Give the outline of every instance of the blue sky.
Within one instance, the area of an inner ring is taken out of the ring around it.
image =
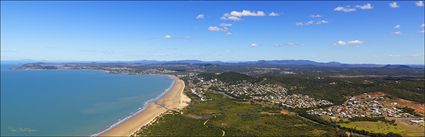
[[[391,3],[391,1],[377,2],[337,2],[333,1],[323,2],[316,1],[308,2],[188,2],[181,1],[143,2],[130,1],[124,2],[104,2],[100,1],[94,2],[10,2],[1,1],[1,60],[8,60],[32,59],[37,60],[72,61],[105,61],[128,60],[173,60],[194,59],[210,61],[215,60],[228,61],[303,59],[326,62],[333,61],[348,63],[407,64],[424,64],[424,2],[412,1]]]

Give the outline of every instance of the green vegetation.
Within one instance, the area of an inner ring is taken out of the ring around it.
[[[281,114],[277,108],[265,107],[247,102],[241,102],[232,100],[220,94],[216,94],[208,92],[207,96],[210,100],[203,102],[196,102],[196,101],[183,111],[183,114],[169,114],[164,116],[157,122],[152,125],[147,127],[137,134],[139,136],[164,136],[168,135],[179,136],[221,136],[223,133],[226,136],[336,136],[336,130],[330,126],[327,126],[313,123],[303,119],[296,115],[292,114]]]
[[[144,128],[142,133],[137,134],[137,136],[198,136],[202,135],[209,136],[219,136],[221,135],[221,131],[216,128],[212,127],[204,126],[203,123],[206,120],[196,119],[187,116],[176,113],[171,113],[173,114],[167,114],[158,119],[154,126],[148,126]]]
[[[395,122],[395,120],[388,120],[384,117],[355,117],[348,119],[351,121],[362,121],[377,122],[379,121],[394,125],[396,125]]]
[[[353,121],[355,122],[343,123],[339,123],[338,125],[342,128],[347,128],[354,129],[358,131],[364,132],[364,134],[389,134],[391,135],[400,134],[404,131],[401,128],[392,124],[389,124],[385,122],[379,121],[374,122],[370,121]]]
[[[399,120],[396,122],[398,127],[399,127],[404,130],[403,131],[401,135],[405,136],[410,137],[416,136],[421,137],[425,136],[424,133],[425,133],[425,129],[424,127],[425,125],[413,125],[408,122],[408,121]]]
[[[196,136],[200,135],[211,136],[219,136],[223,134],[226,136],[335,136],[344,134],[340,131],[348,131],[371,136],[417,136],[421,129],[408,130],[413,128],[406,124],[399,125],[395,120],[388,120],[382,117],[368,118],[356,118],[348,119],[336,123],[317,116],[306,114],[304,109],[288,109],[293,112],[290,114],[280,114],[280,109],[273,105],[264,105],[268,103],[257,102],[254,104],[251,102],[244,102],[241,100],[230,99],[222,95],[207,92],[208,101],[202,102],[195,99],[189,107],[183,111],[185,114],[171,114],[166,116],[159,122],[149,127],[138,135],[167,135],[162,132],[173,132],[173,135],[189,135]],[[289,94],[305,94],[315,98],[330,100],[336,104],[340,104],[346,101],[346,97],[361,94],[367,92],[374,92],[379,91],[385,93],[387,97],[392,98],[396,97],[423,103],[423,91],[425,88],[423,77],[331,77],[332,72],[326,72],[326,75],[322,74],[314,75],[305,71],[294,75],[271,75],[267,74],[263,75],[251,76],[234,72],[226,72],[218,74],[212,73],[203,73],[199,74],[206,80],[217,79],[224,82],[231,83],[242,81],[265,83],[280,84],[289,89]],[[194,129],[193,133],[186,133],[173,130],[184,130],[187,128]],[[402,108],[404,112],[415,113],[413,109],[406,108]],[[355,72],[353,69],[353,74],[361,74],[365,72]],[[375,71],[381,73],[380,69]],[[198,119],[201,117],[207,119]]]
[[[278,76],[268,77],[269,80],[276,83],[276,80],[286,87],[288,87],[290,93],[296,93],[305,94],[316,98],[329,100],[336,104],[341,104],[345,101],[347,96],[352,96],[360,94],[367,92],[373,92],[380,91],[385,93],[392,97],[396,97],[400,98],[414,101],[424,103],[423,96],[423,90],[425,90],[425,80],[421,79],[415,79],[391,80],[386,80],[383,78],[369,78],[365,77],[359,78],[345,78],[323,77],[319,79],[315,78],[307,77],[303,77],[295,75],[293,76]]]

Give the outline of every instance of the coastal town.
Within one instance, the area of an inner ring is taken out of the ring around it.
[[[206,100],[205,95],[204,95],[207,90],[211,90],[215,91],[222,92],[229,96],[245,100],[250,100],[259,102],[263,101],[273,103],[284,107],[293,108],[313,108],[321,106],[332,105],[332,103],[326,100],[321,100],[312,98],[307,95],[295,94],[288,95],[287,89],[279,85],[273,84],[264,84],[254,83],[246,81],[241,81],[234,83],[229,83],[223,82],[217,79],[205,80],[201,77],[197,75],[191,74],[188,79],[188,84],[191,89],[191,92],[196,95],[202,100]]]
[[[233,99],[247,101],[260,104],[264,102],[274,104],[282,109],[295,110],[301,110],[312,116],[316,116],[328,121],[335,122],[348,122],[360,118],[367,119],[384,118],[379,120],[389,121],[393,120],[402,121],[416,128],[423,127],[424,123],[423,116],[410,112],[406,112],[404,106],[386,97],[388,96],[365,93],[358,95],[346,97],[345,103],[335,104],[331,101],[325,99],[321,99],[304,94],[289,92],[306,88],[302,86],[285,86],[281,84],[271,83],[265,82],[267,79],[258,79],[254,80],[246,79],[240,79],[237,77],[248,77],[247,73],[252,76],[266,74],[258,68],[253,71],[248,71],[244,74],[223,72],[210,73],[206,70],[195,66],[187,65],[140,65],[136,64],[132,65],[106,65],[92,64],[88,65],[72,64],[56,64],[52,65],[36,64],[27,64],[15,69],[58,69],[73,70],[77,69],[88,70],[100,70],[105,72],[114,74],[119,73],[134,75],[159,74],[174,75],[185,82],[185,90],[203,103],[212,99],[207,96],[208,92],[221,94]],[[173,69],[175,66],[186,68],[185,72]],[[326,82],[326,86],[336,86],[335,82]],[[280,74],[284,75],[288,75],[286,70],[282,70]],[[312,77],[316,80],[323,80],[323,77]],[[373,82],[362,82],[362,84],[373,84]],[[281,71],[278,69],[270,69],[272,71]],[[294,72],[289,75],[297,75]]]
[[[410,117],[414,116],[408,113],[403,113],[402,110],[395,107],[388,106],[383,104],[384,97],[372,97],[366,93],[364,94],[364,98],[354,97],[354,96],[349,99],[345,103],[341,105],[331,106],[326,109],[321,109],[323,108],[317,109],[309,110],[309,113],[321,116],[322,115],[327,115],[335,117],[339,117],[341,119],[345,118],[362,117],[398,117],[396,118],[405,117]]]
[[[384,117],[407,118],[415,118],[416,116],[404,112],[399,108],[395,107],[397,103],[395,102],[388,102],[384,96],[372,96],[366,93],[358,96],[353,96],[347,99],[346,102],[340,105],[333,105],[333,103],[329,101],[321,99],[316,99],[307,95],[297,94],[288,94],[288,89],[279,85],[273,84],[261,84],[258,82],[252,82],[244,80],[232,82],[230,83],[221,81],[216,78],[208,80],[198,74],[205,72],[201,70],[181,73],[163,67],[140,69],[134,66],[110,66],[84,65],[74,64],[56,65],[26,64],[17,69],[71,69],[100,70],[110,73],[124,73],[134,75],[157,74],[168,74],[175,75],[186,81],[190,92],[198,97],[202,101],[206,101],[208,98],[204,95],[208,91],[214,91],[222,93],[230,97],[246,100],[261,102],[269,102],[280,106],[284,108],[309,108],[308,112],[309,114],[321,116],[326,115],[331,117],[331,119],[340,119],[358,117]],[[419,124],[423,123],[423,120],[414,121]],[[215,75],[219,75],[221,73],[215,73]],[[255,71],[250,73],[255,73]],[[289,88],[294,89],[294,87]]]
[[[401,108],[396,107],[397,103],[395,102],[388,102],[386,97],[382,96],[374,96],[364,93],[365,94],[350,97],[344,104],[339,105],[331,106],[327,108],[319,108],[308,110],[309,114],[321,116],[329,116],[331,121],[342,121],[347,118],[348,119],[359,117],[365,118],[366,117],[379,117],[402,118],[410,118],[411,125],[412,124],[422,125],[424,122],[424,118],[416,116],[403,111]]]
[[[317,99],[307,96],[309,95],[295,94],[288,95],[286,88],[273,84],[261,84],[244,81],[233,83],[229,83],[223,82],[217,79],[205,80],[201,77],[192,73],[189,75],[180,75],[183,77],[189,82],[190,91],[197,96],[203,101],[207,100],[205,93],[209,90],[225,93],[228,96],[241,99],[255,101],[267,101],[286,108],[311,108],[307,112],[312,115],[323,116],[325,115],[330,116],[331,121],[336,121],[358,117],[382,117],[405,118],[409,118],[410,124],[423,125],[424,123],[424,118],[413,115],[405,112],[400,108],[396,108],[397,102],[388,102],[384,96],[372,96],[366,93],[358,96],[353,96],[347,100],[344,104],[338,105],[333,105],[331,101]]]

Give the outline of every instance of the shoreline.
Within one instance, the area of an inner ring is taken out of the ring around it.
[[[190,99],[183,93],[185,86],[184,81],[173,75],[167,75],[174,80],[173,81],[172,85],[168,88],[160,95],[155,98],[148,100],[144,105],[142,109],[140,109],[131,115],[110,126],[110,127],[102,131],[90,136],[130,136],[137,132],[143,127],[151,123],[157,118],[168,111],[181,109],[187,106]]]
[[[175,81],[172,76],[168,75],[165,75],[171,78],[173,80],[169,87],[162,92],[161,93],[161,94],[144,102],[143,106],[138,108],[136,112],[134,112],[127,116],[122,119],[119,119],[119,121],[114,123],[107,128],[101,131],[91,135],[89,136],[93,137],[98,136],[109,130],[113,128],[117,125],[134,116],[146,109],[147,106],[151,103],[159,99],[163,96],[172,88],[175,83]],[[94,71],[98,71],[104,73],[113,74],[108,72],[100,70],[92,70]],[[162,75],[160,74],[151,74],[154,75]]]

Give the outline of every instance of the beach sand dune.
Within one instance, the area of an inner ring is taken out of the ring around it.
[[[175,76],[170,76],[174,79],[174,84],[167,93],[165,93],[162,97],[155,101],[149,103],[144,110],[138,113],[122,122],[118,124],[112,128],[104,132],[99,134],[99,136],[129,136],[133,134],[141,128],[146,125],[153,121],[155,118],[168,111],[181,109],[188,105],[188,102],[190,102],[190,98],[189,98],[183,93],[185,86],[184,81],[183,81]]]

